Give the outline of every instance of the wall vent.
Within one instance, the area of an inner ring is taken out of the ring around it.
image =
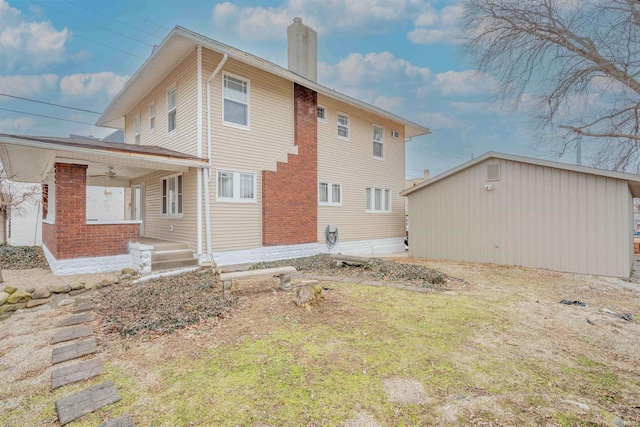
[[[498,181],[501,179],[500,174],[500,165],[501,164],[497,163],[495,164],[489,164],[488,163],[486,172],[487,172],[486,176],[486,180],[489,181]]]
[[[397,131],[392,131],[391,133],[393,138],[397,139],[398,137],[399,139],[399,132]]]

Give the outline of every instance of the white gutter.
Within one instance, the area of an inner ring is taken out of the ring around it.
[[[212,164],[211,129],[211,81],[214,79],[228,59],[227,53],[224,53],[223,57],[218,65],[208,79],[206,85],[206,94],[207,126],[207,152],[209,164],[209,168],[205,170],[203,175],[205,195],[205,223],[206,237],[207,255],[209,260],[213,259],[211,236],[211,218],[210,203],[209,184]]]
[[[197,51],[197,156],[202,157],[202,117],[203,119],[202,109],[202,46],[198,44]],[[202,169],[198,168],[197,171],[197,250],[198,255],[202,254],[202,202]]]

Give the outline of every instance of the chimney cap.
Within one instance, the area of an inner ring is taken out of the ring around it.
[[[302,19],[299,17],[295,17],[293,20],[294,23],[302,23]]]

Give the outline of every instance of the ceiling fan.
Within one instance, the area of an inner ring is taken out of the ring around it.
[[[117,174],[113,171],[113,167],[112,166],[108,166],[108,169],[104,174],[100,175],[93,175],[89,176],[92,178],[97,177],[105,177],[109,180],[112,180],[116,178]]]

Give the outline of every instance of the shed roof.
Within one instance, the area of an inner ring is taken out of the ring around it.
[[[407,196],[417,191],[482,162],[489,159],[499,159],[569,171],[611,178],[627,181],[632,194],[634,198],[640,197],[640,175],[613,171],[608,170],[575,165],[523,156],[514,155],[496,152],[488,152],[478,157],[464,163],[417,185],[404,190],[399,194],[403,196]]]
[[[199,45],[216,52],[223,54],[227,54],[229,58],[236,60],[299,84],[327,96],[400,123],[406,127],[405,136],[410,137],[422,135],[431,133],[428,128],[369,104],[319,84],[264,59],[227,45],[177,25],[154,51],[111,102],[97,121],[96,125],[124,129],[124,115],[139,102],[143,95],[149,91],[167,74]]]

